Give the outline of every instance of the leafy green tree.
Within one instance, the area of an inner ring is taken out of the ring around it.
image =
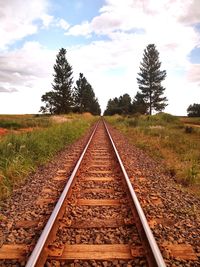
[[[133,115],[135,113],[146,114],[147,112],[147,105],[144,100],[143,97],[143,95],[139,92],[137,92],[133,100],[132,107],[132,111]]]
[[[159,53],[156,48],[154,44],[149,44],[144,51],[143,58],[143,60],[140,65],[140,71],[138,74],[137,83],[138,81],[139,89],[141,90],[141,94],[145,103],[146,103],[148,108],[148,112],[151,116],[153,110],[157,111],[161,111],[167,106],[166,101],[167,103],[167,98],[163,96],[165,89],[161,84],[161,83],[166,77],[166,70],[160,71],[161,63],[159,60]]]
[[[200,117],[200,104],[194,103],[195,104],[190,105],[187,109],[188,116],[191,117]]]
[[[72,73],[72,68],[69,64],[66,58],[66,49],[62,48],[59,51],[58,55],[56,57],[56,63],[54,66],[54,83],[52,84],[53,90],[44,94],[41,99],[42,101],[46,103],[46,105],[41,107],[40,111],[44,112],[48,112],[52,114],[63,114],[68,113],[71,111],[72,103],[72,86],[73,82]]]
[[[87,80],[82,73],[79,74],[79,78],[76,82],[76,86],[74,88],[74,102],[75,110],[81,113],[84,112],[89,112],[93,114],[94,115],[100,115],[101,112],[100,107],[100,106],[91,85],[89,84]]]

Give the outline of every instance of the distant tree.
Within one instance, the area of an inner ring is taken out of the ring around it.
[[[132,111],[133,115],[135,113],[146,114],[147,112],[147,107],[148,109],[147,105],[144,100],[143,95],[139,92],[137,92],[133,100],[132,107]]]
[[[91,109],[90,112],[94,115],[101,115],[101,109],[97,98],[96,98],[92,101],[91,105]]]
[[[109,99],[107,105],[105,112],[104,110],[104,115],[108,115],[121,114],[121,110],[119,108],[119,100],[116,96],[114,99]]]
[[[81,113],[84,112],[89,112],[93,114],[94,115],[100,115],[101,112],[100,107],[100,106],[91,85],[89,84],[87,80],[82,73],[79,74],[79,78],[76,82],[76,86],[74,88],[74,106],[76,111]]]
[[[41,96],[43,97],[40,99],[44,102],[46,102],[46,105],[41,107],[40,110],[40,112],[44,113],[48,113],[52,114],[55,113],[55,108],[56,104],[55,103],[56,99],[56,95],[55,92],[51,91],[49,92],[48,92]]]
[[[112,99],[109,99],[108,103],[107,104],[106,111],[105,109],[104,115],[108,115],[121,114],[127,115],[131,113],[131,98],[128,94],[124,94],[118,98],[116,97]]]
[[[54,83],[52,84],[53,90],[44,94],[41,99],[42,101],[46,103],[46,105],[41,107],[40,111],[44,113],[48,112],[52,114],[63,114],[68,113],[71,111],[72,103],[72,86],[73,82],[72,73],[72,68],[69,64],[66,58],[66,49],[62,48],[59,51],[58,55],[56,57],[56,63],[54,66]]]
[[[187,109],[188,116],[191,117],[200,117],[200,104],[194,103],[195,104],[190,105]]]
[[[167,98],[163,96],[165,89],[162,85],[161,87],[161,83],[166,77],[166,70],[160,71],[161,63],[159,60],[159,53],[156,48],[154,44],[149,44],[144,51],[143,58],[143,60],[140,65],[140,71],[138,74],[137,83],[138,81],[139,89],[141,90],[141,94],[145,103],[146,103],[148,108],[148,112],[151,116],[153,110],[157,111],[161,111],[167,106],[166,101],[167,103]]]
[[[131,112],[131,96],[130,98],[129,94],[125,94],[119,97],[119,108],[121,109],[121,113],[124,114],[130,114]]]

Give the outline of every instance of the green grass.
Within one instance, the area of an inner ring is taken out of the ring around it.
[[[194,185],[197,187],[200,186],[200,129],[193,127],[188,133],[188,129],[179,118],[169,114],[161,113],[153,116],[141,116],[129,118],[124,118],[119,116],[107,117],[106,119],[126,135],[134,145],[145,151],[157,161],[162,162],[168,172],[179,182],[187,186]]]
[[[3,138],[0,143],[0,199],[3,199],[9,196],[12,191],[14,186],[24,181],[25,177],[39,165],[43,164],[53,158],[56,153],[82,136],[91,125],[97,119],[93,117],[83,119],[80,114],[80,116],[75,116],[74,120],[68,122],[57,124],[53,124],[47,128],[42,129],[35,131],[27,133],[23,133],[19,135],[13,134],[8,135]]]

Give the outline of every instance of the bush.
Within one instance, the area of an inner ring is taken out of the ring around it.
[[[189,134],[193,133],[193,128],[189,126],[186,126],[185,129],[185,133]]]

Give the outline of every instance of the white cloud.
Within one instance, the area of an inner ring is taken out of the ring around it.
[[[194,48],[200,45],[200,34],[195,29],[191,23],[200,21],[200,16],[198,17],[200,1],[194,1],[183,0],[165,0],[161,1],[149,0],[138,1],[128,0],[106,0],[106,4],[100,10],[100,14],[91,20],[69,28],[67,35],[77,35],[87,36],[92,34],[105,35],[111,39],[106,41],[102,40],[78,47],[72,50],[72,59],[73,65],[85,71],[95,86],[98,95],[100,95],[100,101],[104,108],[108,98],[117,95],[117,92],[128,92],[133,96],[138,89],[136,82],[137,73],[139,70],[139,64],[142,59],[143,49],[150,43],[155,43],[160,53],[160,58],[162,62],[161,68],[167,70],[168,75],[166,81],[166,94],[169,94],[170,104],[167,109],[175,110],[176,106],[175,103],[180,93],[177,88],[186,88],[181,92],[186,95],[184,108],[192,97],[188,97],[189,88],[193,87],[193,91],[198,95],[198,91],[194,89],[194,85],[190,84],[191,80],[199,81],[199,66],[192,66],[189,61],[189,55]],[[126,70],[124,76],[106,76],[106,72],[110,70],[117,70],[117,68],[123,68]],[[104,96],[103,90],[106,90],[106,99]],[[174,77],[172,73],[178,73]],[[184,113],[183,108],[180,112]]]
[[[41,20],[44,26],[48,26],[52,18],[46,13],[48,5],[48,0],[33,0],[26,2],[23,0],[11,0],[7,1],[1,1],[0,10],[0,26],[1,24],[0,33],[0,49],[5,49],[9,45],[16,41],[21,39],[28,35],[36,33],[38,29],[36,22],[37,20]]]
[[[198,83],[199,87],[200,85],[200,64],[192,64],[189,66],[188,73],[188,80],[195,83]],[[200,88],[199,89],[200,91]]]
[[[63,19],[59,19],[57,23],[56,24],[57,27],[61,27],[62,29],[67,30],[70,26],[70,25],[67,21]]]
[[[64,29],[67,35],[91,37],[95,34],[103,38],[98,41],[92,41],[88,44],[82,44],[67,48],[67,58],[73,68],[75,79],[78,78],[78,73],[82,71],[93,87],[103,109],[104,109],[109,98],[123,94],[127,92],[133,97],[138,89],[136,79],[144,48],[150,43],[155,43],[160,53],[160,59],[162,63],[161,69],[167,69],[167,78],[164,84],[166,88],[166,94],[169,99],[169,105],[165,110],[174,114],[184,115],[188,105],[194,102],[200,95],[198,84],[200,80],[200,69],[199,64],[190,64],[189,55],[192,50],[200,44],[200,33],[196,31],[191,23],[198,22],[199,2],[195,0],[165,0],[161,1],[149,0],[106,0],[106,4],[100,9],[99,15],[90,20],[70,27],[69,23],[63,19],[56,19],[46,14],[46,0],[34,0],[30,3],[44,3],[38,14],[32,14],[31,18],[27,20],[28,12],[25,7],[19,9],[19,13],[13,21],[18,21],[18,26],[14,31],[14,25],[3,23],[3,31],[9,31],[5,38],[0,40],[0,47],[3,47],[26,35],[37,31],[37,27],[33,22],[39,18],[43,22],[43,26],[53,25]],[[0,88],[1,94],[0,111],[8,112],[7,104],[8,96],[12,105],[16,99],[22,111],[26,108],[27,112],[33,113],[39,110],[41,95],[45,92],[51,90],[53,67],[55,60],[55,54],[59,51],[50,51],[42,46],[37,42],[28,42],[20,49],[2,53],[0,57]],[[27,24],[22,25],[24,10],[26,14],[24,17]],[[10,22],[11,14],[6,13],[7,18]],[[14,105],[9,113],[14,112]],[[8,95],[12,90],[18,91]],[[20,0],[12,1],[19,4]],[[104,35],[108,36],[106,41]],[[177,101],[181,97],[181,101]]]
[[[10,93],[17,92],[16,88],[11,88],[13,87],[7,88],[5,87],[7,86],[0,86],[0,93],[3,93],[1,92],[6,93]]]
[[[43,23],[43,26],[46,28],[48,28],[53,21],[54,21],[54,17],[50,15],[46,14],[45,14],[41,16],[41,19]]]
[[[22,48],[14,51],[6,52],[0,55],[0,90],[1,94],[0,101],[0,113],[23,113],[23,109],[28,113],[38,112],[41,104],[40,102],[42,94],[47,91],[51,90],[51,86],[53,69],[53,65],[55,62],[55,56],[57,51],[48,50],[40,45],[38,42],[26,42]],[[10,92],[13,94],[7,94]],[[11,104],[13,101],[14,105]]]
[[[79,25],[76,25],[70,28],[68,32],[65,33],[65,35],[82,36],[80,35],[84,36],[88,36],[92,31],[92,30],[89,23],[86,21]]]
[[[6,52],[0,55],[0,83],[5,82],[15,82],[17,85],[22,83],[22,82],[26,84],[36,77],[40,77],[42,78],[49,74],[50,68],[52,68],[53,60],[53,55],[44,48],[37,42],[26,42],[22,48],[17,50]]]
[[[195,24],[200,23],[200,1],[198,0],[194,0],[190,1],[184,1],[185,7],[184,13],[180,15],[180,20],[185,23],[188,24]]]

